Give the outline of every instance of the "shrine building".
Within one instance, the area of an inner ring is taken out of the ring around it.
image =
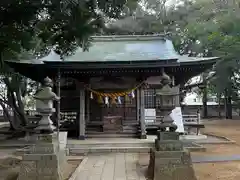
[[[185,84],[189,79],[211,68],[216,62],[218,58],[214,57],[202,58],[198,57],[189,57],[186,55],[180,55],[176,52],[172,43],[165,35],[120,35],[116,36],[97,36],[93,37],[92,45],[87,52],[79,48],[74,55],[68,57],[63,60],[56,54],[52,52],[47,56],[41,59],[37,60],[6,61],[15,71],[35,81],[42,82],[45,77],[51,78],[55,83],[54,89],[61,98],[60,104],[61,118],[61,126],[60,130],[68,130],[70,135],[74,136],[80,139],[95,137],[135,137],[146,138],[146,119],[154,119],[162,113],[165,107],[172,103],[176,106],[180,106],[179,93],[180,95],[180,86]],[[171,81],[169,92],[176,95],[170,101],[165,99],[158,92],[162,87],[162,80],[167,77],[170,77]],[[147,117],[146,110],[151,110],[155,112],[154,117]]]

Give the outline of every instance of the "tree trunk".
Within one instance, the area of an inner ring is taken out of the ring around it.
[[[221,94],[219,94],[217,95],[218,103],[218,115],[220,119],[222,117],[221,112]]]
[[[17,130],[18,124],[17,125],[15,120],[14,122],[13,116],[11,116],[10,112],[9,114],[9,109],[5,107],[5,102],[4,101],[0,99],[0,106],[2,107],[4,115],[9,122],[10,124],[10,130]]]
[[[232,99],[230,95],[229,94],[228,90],[225,90],[225,115],[226,119],[232,119]]]
[[[24,106],[21,96],[21,91],[19,87],[18,90],[16,93],[16,97],[18,104],[18,113],[19,111],[21,115],[21,119],[22,118],[24,119],[22,120],[25,124],[26,127],[28,124],[28,120],[24,110]]]
[[[15,91],[16,95],[15,97],[15,95],[12,86],[11,88],[11,84],[8,78],[6,78],[8,77],[4,78],[4,81],[7,87],[8,95],[9,104],[12,108],[15,113],[16,113],[18,117],[17,119],[21,122],[19,123],[23,126],[26,126],[28,123],[27,118],[24,111],[24,107],[22,101],[21,96],[20,92],[21,94],[20,88],[16,93]]]

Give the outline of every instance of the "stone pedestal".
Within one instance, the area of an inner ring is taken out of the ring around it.
[[[40,134],[32,136],[31,139],[35,141],[37,143],[36,144],[30,147],[29,151],[25,154],[24,153],[20,168],[20,173],[18,179],[19,180],[63,180],[61,172],[63,172],[63,169],[66,164],[66,156],[65,145],[60,146],[57,140],[57,136],[56,133],[52,133],[54,134]],[[64,136],[67,134],[66,132]],[[64,139],[66,138],[61,138]]]
[[[151,149],[150,156],[150,160],[148,170],[149,177],[154,180],[161,180],[159,179],[168,180],[196,180],[196,179],[192,165],[190,154],[189,152],[183,149],[183,145],[181,141],[179,141],[179,136],[177,132],[159,132],[158,135],[158,139],[156,139],[155,144],[155,149]]]

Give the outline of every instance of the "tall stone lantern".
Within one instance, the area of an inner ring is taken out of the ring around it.
[[[67,161],[66,160],[66,153],[65,149],[67,140],[67,133],[63,132],[63,137],[60,139],[65,139],[63,145],[59,143],[59,137],[61,136],[62,132],[58,134],[54,131],[55,128],[49,116],[56,110],[53,107],[53,101],[59,101],[60,99],[52,90],[53,83],[50,78],[46,77],[43,82],[41,89],[38,91],[34,97],[36,100],[36,109],[40,114],[42,116],[37,128],[35,129],[37,133],[30,138],[33,140],[34,144],[30,146],[29,151],[24,154],[22,158],[18,180],[53,180],[62,180],[63,178],[62,173]]]
[[[173,120],[170,116],[170,114],[175,107],[177,102],[177,97],[179,94],[178,88],[169,86],[171,82],[170,77],[163,73],[162,83],[162,87],[156,91],[156,96],[159,109],[164,117],[160,125],[159,124],[159,129],[157,133],[157,138],[155,141],[155,148],[152,148],[150,154],[150,160],[148,168],[149,177],[154,180],[160,180],[158,179],[169,180],[196,180],[196,179],[192,165],[190,154],[183,147],[183,143],[179,139],[179,134],[180,133],[176,132],[177,126],[173,121]]]

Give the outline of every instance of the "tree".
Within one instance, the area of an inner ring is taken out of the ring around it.
[[[189,6],[184,7],[189,16],[185,22],[181,27],[179,25],[178,34],[176,34],[174,39],[175,45],[181,53],[187,53],[191,56],[214,56],[221,57],[222,60],[215,66],[215,75],[211,82],[214,86],[219,97],[224,94],[226,101],[226,117],[231,119],[231,102],[233,99],[237,100],[239,87],[236,81],[236,76],[239,76],[238,69],[239,69],[238,56],[238,50],[240,47],[240,38],[239,34],[240,28],[239,24],[240,20],[239,1],[228,1],[227,3],[219,0],[213,1],[199,1]]]
[[[0,105],[3,107],[5,116],[10,120],[13,129],[25,130],[28,125],[28,121],[24,111],[23,97],[27,95],[27,79],[12,71],[4,62],[4,60],[14,59],[19,61],[23,59],[37,59],[53,50],[63,58],[74,53],[77,48],[82,47],[85,51],[90,45],[91,36],[101,31],[104,26],[104,20],[107,18],[118,18],[122,16],[123,9],[127,6],[133,5],[138,0],[115,0],[111,1],[105,0],[80,0],[82,1],[70,0],[9,0],[9,1],[0,1],[0,56],[1,70],[2,74],[1,78],[7,89],[7,98],[3,97],[0,97]],[[5,104],[11,107],[15,114],[14,119],[12,119]]]
[[[113,22],[109,24],[107,28],[105,30],[105,34],[153,34],[161,32],[164,32],[164,23],[166,8],[165,6],[166,0],[142,0],[140,5],[139,3],[135,6],[131,6],[130,9],[131,13],[130,13],[126,15],[121,19]]]

